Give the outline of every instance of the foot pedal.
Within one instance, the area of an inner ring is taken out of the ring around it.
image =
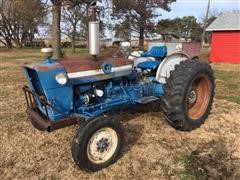
[[[159,98],[152,96],[148,96],[150,97],[145,97],[139,100],[138,102],[142,104],[146,104],[151,102],[159,100]]]

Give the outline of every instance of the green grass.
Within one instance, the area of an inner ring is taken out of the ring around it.
[[[195,155],[191,154],[183,154],[175,158],[175,162],[174,163],[179,166],[182,167],[180,171],[180,169],[176,170],[175,174],[177,175],[179,179],[184,180],[188,179],[192,180],[199,179],[204,179],[208,176],[207,175],[201,167],[201,165],[198,159]]]
[[[216,79],[216,98],[220,99],[224,99],[230,101],[240,104],[240,72],[236,71],[230,71],[214,70]]]
[[[84,48],[76,48],[75,50],[75,54],[70,47],[70,49],[65,48],[65,49],[62,50],[64,55],[69,56],[78,56],[80,54],[84,55],[83,54],[85,55],[88,54],[88,49]]]
[[[209,60],[210,52],[209,48],[203,48],[201,51],[201,53],[199,57],[200,59],[205,61],[208,62]]]
[[[212,68],[214,69],[214,71],[216,79],[216,95],[215,97],[219,99],[223,99],[240,104],[240,72],[238,71],[226,71]],[[204,60],[204,61],[208,62],[210,54],[210,52],[209,48],[203,48],[201,52],[200,59]]]

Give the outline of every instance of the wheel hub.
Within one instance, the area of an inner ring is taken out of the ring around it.
[[[187,105],[188,115],[192,120],[196,120],[200,118],[204,114],[207,109],[209,102],[210,98],[210,94],[211,88],[209,77],[200,75],[200,76],[196,78],[192,84],[191,89],[187,97]]]
[[[109,128],[102,128],[93,134],[88,143],[87,154],[89,160],[97,164],[103,163],[110,159],[114,153],[117,147],[118,141],[118,137],[116,133],[113,129]]]
[[[196,89],[194,89],[190,91],[188,98],[188,102],[190,105],[194,105],[192,104],[196,103],[197,99],[197,93]]]
[[[97,150],[101,153],[102,153],[107,150],[110,143],[108,139],[104,139],[100,140],[97,144],[98,145]]]

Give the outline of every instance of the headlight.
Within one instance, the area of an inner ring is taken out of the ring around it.
[[[67,78],[65,74],[64,73],[60,73],[56,75],[55,78],[57,82],[61,85],[65,85],[67,82]]]
[[[182,50],[182,44],[178,44],[177,46],[176,44],[176,49],[180,51]]]

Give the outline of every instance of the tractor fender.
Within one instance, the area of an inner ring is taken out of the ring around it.
[[[188,60],[186,59],[191,59],[189,55],[183,52],[176,52],[167,56],[161,63],[158,68],[156,76],[156,80],[157,82],[165,84],[166,82],[166,78],[169,78],[170,76],[170,72],[174,70],[176,65],[183,61]]]

